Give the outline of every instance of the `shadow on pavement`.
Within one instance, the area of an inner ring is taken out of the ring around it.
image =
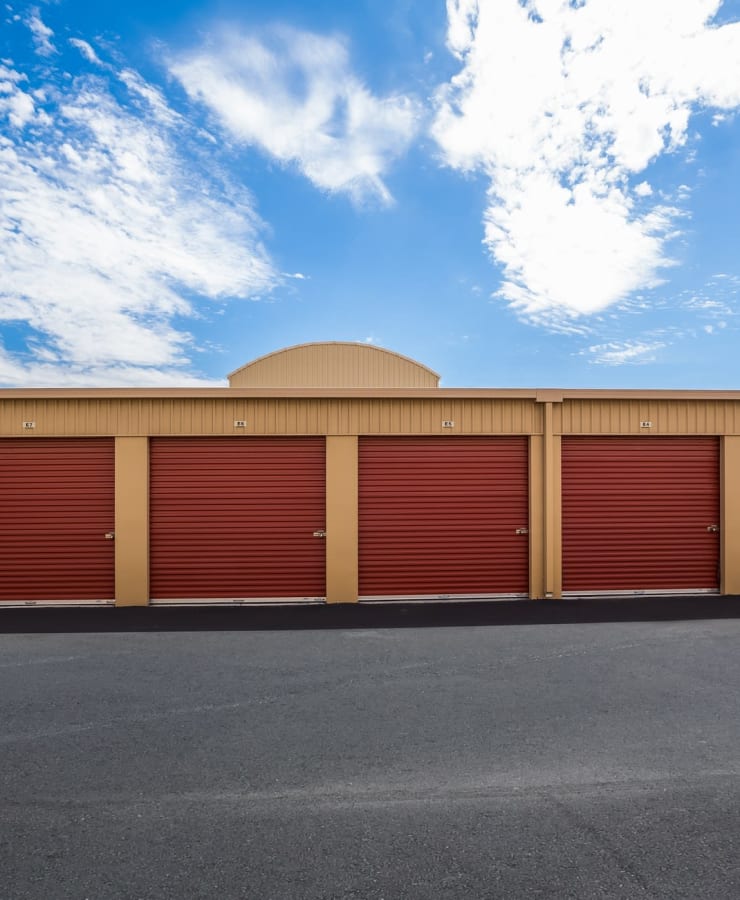
[[[279,630],[373,628],[492,626],[645,621],[668,621],[740,618],[740,596],[680,596],[674,597],[611,598],[534,601],[461,602],[446,604],[410,604],[401,602],[379,605],[353,605],[290,607],[260,607],[82,608],[47,607],[0,609],[0,633],[60,633],[115,632]]]

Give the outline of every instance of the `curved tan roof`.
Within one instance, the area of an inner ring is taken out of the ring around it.
[[[345,342],[318,342],[298,345],[276,351],[256,359],[229,374],[229,387],[276,387],[419,388],[439,387],[439,375],[427,367],[405,356],[370,344]]]

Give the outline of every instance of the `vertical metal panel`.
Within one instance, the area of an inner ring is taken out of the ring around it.
[[[152,599],[225,598],[316,598],[325,596],[325,541],[313,533],[325,528],[325,441],[320,438],[153,438],[150,445],[151,589]]]
[[[529,580],[529,595],[531,599],[543,599],[547,590],[547,579],[549,558],[548,553],[550,541],[548,531],[548,511],[545,493],[548,480],[547,461],[544,436],[534,435],[529,440],[529,458],[528,462],[529,482],[529,553],[530,557]]]
[[[238,434],[322,435],[327,434],[440,434],[442,421],[449,419],[455,422],[454,434],[529,434],[542,432],[542,405],[528,399],[483,398],[479,399],[381,398],[187,398],[114,398],[0,401],[0,433],[36,439],[47,436],[96,436],[235,435],[234,419],[247,421],[246,429]],[[26,419],[37,422],[33,434],[23,433],[22,424]]]
[[[116,463],[115,468],[115,534],[116,606],[147,605],[150,597],[149,586],[149,440],[145,437],[116,437],[115,442]]]
[[[256,386],[283,387],[329,386],[336,387],[438,387],[439,376],[424,365],[394,352],[370,345],[336,342],[325,342],[285,348],[252,361],[231,374],[228,379],[232,387]]]
[[[721,444],[720,462],[721,470],[720,478],[722,495],[721,500],[720,545],[721,567],[721,593],[740,596],[740,436],[723,437]]]
[[[527,398],[483,397],[478,398],[432,397],[379,398],[355,397],[349,398],[229,397],[220,397],[41,398],[20,400],[0,399],[0,434],[35,439],[55,436],[234,435],[234,420],[246,420],[248,434],[439,434],[442,420],[453,419],[456,434],[541,434],[543,404]],[[673,435],[686,434],[740,434],[740,401],[701,399],[566,399],[562,404],[554,403],[554,433],[573,434]],[[23,430],[22,422],[34,420],[37,428],[30,435]],[[642,421],[652,421],[649,431],[640,427]]]
[[[360,438],[359,453],[359,580],[361,597],[517,594],[528,591],[528,535],[515,533],[528,527],[528,439],[519,437],[493,438],[469,437],[375,438]]]
[[[719,440],[711,437],[617,437],[603,438],[563,437],[562,444],[563,538],[563,587],[565,591],[676,590],[716,590],[719,585],[719,535],[707,528],[719,524]]]
[[[358,441],[356,436],[327,436],[326,443],[326,469],[327,473],[326,494],[326,564],[327,572],[326,599],[327,603],[357,602],[358,596]]]
[[[740,430],[740,402],[732,400],[652,399],[566,399],[562,405],[562,420],[561,429],[563,434],[648,434],[652,435],[737,434]],[[647,431],[640,426],[642,421],[652,421],[652,427]]]
[[[104,537],[114,529],[114,439],[10,439],[0,439],[0,601],[109,600],[114,599],[114,542]]]

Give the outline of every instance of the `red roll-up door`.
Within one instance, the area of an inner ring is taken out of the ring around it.
[[[712,437],[563,437],[562,444],[563,590],[572,592],[611,591],[711,591],[719,588],[719,440]]]
[[[246,599],[316,599],[325,597],[325,540],[313,534],[325,528],[325,442],[323,438],[249,438],[156,438],[151,440],[150,472],[151,484],[151,528],[150,541],[151,595],[153,600],[241,598]]]
[[[114,529],[114,440],[108,438],[80,439],[0,439],[0,601],[112,601],[115,595],[114,570],[114,542],[104,537]]]
[[[364,600],[376,597],[415,598],[477,597],[524,594],[528,589],[528,439],[517,437],[420,437],[380,438],[360,438],[359,449],[359,594]]]

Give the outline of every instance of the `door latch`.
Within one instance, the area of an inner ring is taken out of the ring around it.
[[[719,526],[715,524],[707,526],[707,531],[710,532],[714,533],[719,532]]]
[[[529,531],[527,527],[522,527],[524,528],[517,528],[515,532],[518,535],[528,535]]]
[[[106,532],[104,536],[106,540],[114,540],[115,538],[115,532]]]
[[[325,538],[327,534],[325,530],[317,530],[313,532],[313,536],[319,538]]]

